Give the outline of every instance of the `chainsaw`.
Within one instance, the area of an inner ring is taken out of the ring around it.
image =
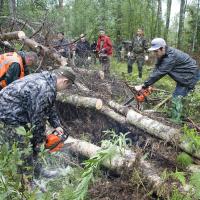
[[[64,145],[65,140],[68,138],[68,134],[65,134],[65,133],[61,135],[59,133],[57,130],[54,130],[51,134],[47,135],[45,146],[45,148],[49,150],[50,153],[60,151],[61,149]]]
[[[148,96],[152,93],[153,89],[151,86],[150,88],[150,86],[144,89],[142,89],[139,91],[135,90],[135,88],[134,87],[130,87],[128,84],[128,86],[131,90],[134,95],[135,96],[131,97],[128,101],[123,104],[125,106],[126,106],[132,102],[134,100],[136,100],[137,104],[138,111],[139,109],[140,111],[140,104],[145,101],[146,101]]]

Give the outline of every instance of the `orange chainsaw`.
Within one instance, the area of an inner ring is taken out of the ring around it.
[[[45,148],[49,150],[50,153],[60,151],[61,149],[64,145],[65,140],[68,138],[68,135],[64,133],[65,134],[60,135],[58,131],[56,130],[55,130],[50,134],[48,135],[46,139]]]
[[[130,86],[126,84],[131,90],[134,95],[133,97],[128,100],[128,101],[123,104],[125,106],[132,102],[135,99],[137,102],[137,107],[139,111],[140,109],[140,104],[146,100],[147,100],[147,97],[152,93],[153,89],[151,86],[148,87],[144,89],[142,89],[139,91],[135,90],[135,88],[134,87],[130,87]]]

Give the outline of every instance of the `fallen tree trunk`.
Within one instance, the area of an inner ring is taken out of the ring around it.
[[[92,98],[88,97],[84,97],[76,95],[74,95],[66,96],[66,94],[60,93],[58,93],[57,98],[57,100],[61,100],[60,101],[74,105],[78,107],[80,107],[93,108],[98,110],[102,109],[103,105],[103,103],[101,99]]]
[[[119,113],[126,116],[129,110],[130,109],[126,106],[121,105],[113,101],[109,101],[108,104],[110,107]]]
[[[127,107],[125,107],[110,100],[109,104],[112,108],[116,110],[120,113],[126,115],[126,122],[135,126],[143,130],[153,136],[161,139],[167,142],[174,143],[179,146],[182,150],[196,158],[200,159],[200,151],[195,151],[190,147],[189,142],[185,141],[181,141],[182,134],[181,136],[181,131],[180,129],[176,129],[166,125],[158,121],[154,120],[135,111],[131,109],[130,108],[127,112]]]
[[[121,169],[125,167],[129,169],[132,169],[136,161],[138,162],[137,158],[137,154],[130,150],[124,150],[122,154],[122,155],[119,153],[109,160],[106,161],[102,164],[106,167],[119,173],[121,172]],[[89,158],[95,155],[96,155],[97,152],[101,150],[101,148],[100,147],[85,141],[76,139],[69,137],[65,142],[67,148],[73,152],[77,153]],[[163,182],[159,175],[158,175],[156,170],[151,164],[146,161],[142,160],[139,161],[140,169],[145,172],[144,173],[145,177],[155,188],[155,186],[159,188],[159,186],[161,186]]]
[[[48,48],[25,36],[26,37],[21,38],[22,42],[31,49],[37,52],[38,51],[45,56],[48,56],[49,57],[60,65],[63,66],[67,65],[67,58],[66,58],[62,56],[58,53],[57,52],[55,49],[50,49]]]
[[[121,175],[122,169],[126,168],[126,169],[130,170],[136,167],[135,169],[140,171],[141,172],[144,179],[147,180],[148,184],[152,186],[153,190],[157,192],[160,196],[165,196],[166,194],[159,192],[163,190],[169,192],[169,185],[166,184],[158,174],[158,172],[154,166],[150,163],[147,161],[145,161],[140,155],[140,159],[138,159],[138,154],[130,150],[124,150],[120,151],[115,151],[118,152],[111,159],[104,161],[103,165],[109,169],[113,170]],[[95,145],[85,141],[76,139],[71,137],[67,137],[69,138],[65,141],[66,147],[66,148],[75,153],[77,153],[86,157],[90,158],[96,155],[99,150],[100,152],[101,148],[101,147]],[[188,188],[190,188],[190,186],[186,184],[184,188],[180,186],[179,191],[184,193],[188,191]],[[118,148],[117,146],[116,149]]]
[[[104,105],[100,111],[100,112],[114,120],[121,124],[126,124],[126,120],[125,117],[117,113],[112,109],[107,106]]]
[[[0,34],[0,40],[16,40],[21,39],[25,37],[25,33],[22,31],[15,31],[17,32],[12,32]]]

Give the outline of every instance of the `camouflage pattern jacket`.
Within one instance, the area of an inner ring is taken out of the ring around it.
[[[143,37],[141,37],[135,36],[132,41],[132,49],[133,53],[138,54],[143,54],[146,53],[144,52],[148,50],[148,45],[146,39]]]
[[[0,121],[8,125],[20,126],[24,126],[29,123],[31,126],[33,133],[33,144],[35,144],[43,142],[45,138],[45,128],[46,120],[48,120],[51,126],[55,128],[60,126],[60,121],[57,114],[56,109],[54,104],[56,99],[56,77],[52,73],[48,72],[42,72],[29,75],[21,79],[15,81],[0,91]]]

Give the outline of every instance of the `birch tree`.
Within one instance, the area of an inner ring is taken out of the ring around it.
[[[184,26],[185,14],[187,2],[187,0],[181,0],[180,8],[179,23],[178,35],[178,39],[177,48],[181,49],[179,48],[181,48],[181,43],[183,40],[183,34]]]
[[[167,0],[167,7],[166,18],[166,22],[164,36],[164,38],[167,42],[168,37],[169,27],[170,22],[171,8],[172,0]]]
[[[192,49],[192,50],[194,53],[197,41],[196,38],[197,40],[197,35],[199,20],[199,12],[200,4],[200,0],[198,0],[197,3],[196,17],[195,26],[193,34]]]

